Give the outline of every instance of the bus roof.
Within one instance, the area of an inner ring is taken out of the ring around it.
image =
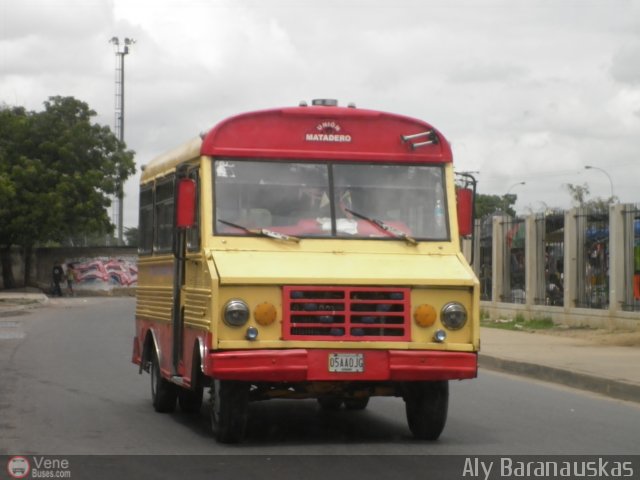
[[[203,155],[230,157],[267,157],[311,159],[342,159],[358,161],[404,161],[437,163],[450,162],[452,158],[450,147],[445,138],[429,124],[413,118],[377,111],[335,106],[300,106],[245,113],[222,121],[205,135],[201,151]],[[424,134],[404,141],[402,137],[406,137]],[[431,141],[428,145],[419,145]]]
[[[141,183],[145,183],[158,177],[165,175],[176,167],[180,163],[199,157],[202,143],[201,137],[196,137],[171,150],[168,151],[154,158],[147,164],[142,167],[141,179]]]
[[[354,161],[432,163],[446,163],[452,161],[452,152],[449,144],[443,135],[428,123],[409,117],[383,112],[338,106],[328,102],[329,106],[303,106],[279,108],[245,113],[223,120],[199,139],[195,139],[155,159],[146,166],[142,176],[143,182],[155,177],[178,163],[197,157],[198,153],[204,156],[312,160],[322,159]]]

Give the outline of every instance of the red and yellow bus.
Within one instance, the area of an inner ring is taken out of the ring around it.
[[[373,395],[404,398],[409,429],[419,439],[437,439],[446,425],[449,381],[476,377],[479,342],[479,285],[460,248],[460,235],[470,233],[472,196],[456,190],[450,145],[439,131],[424,121],[394,114],[338,105],[335,100],[314,100],[312,104],[247,113],[223,120],[206,133],[150,161],[143,170],[140,187],[139,262],[133,362],[150,374],[153,407],[160,412],[174,411],[177,403],[184,412],[200,412],[205,388],[210,390],[207,405],[216,438],[222,442],[239,442],[245,437],[250,402],[275,398],[316,399],[322,409],[364,409]]]

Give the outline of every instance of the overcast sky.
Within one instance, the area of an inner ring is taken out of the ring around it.
[[[137,40],[126,60],[126,100],[125,141],[135,151],[138,168],[156,155],[212,127],[225,116],[256,109],[296,105],[302,99],[337,98],[343,106],[352,101],[359,107],[383,110],[417,117],[435,125],[452,143],[457,171],[478,171],[480,193],[502,195],[510,191],[518,195],[517,210],[523,213],[571,205],[566,183],[590,185],[592,197],[609,197],[611,187],[605,172],[584,169],[585,164],[600,168],[610,175],[616,195],[623,202],[640,202],[640,0],[222,0],[0,0],[0,103],[39,110],[50,95],[73,96],[88,103],[98,114],[98,123],[114,125],[115,55],[109,40],[114,36]],[[137,226],[137,175],[127,183],[124,226]]]

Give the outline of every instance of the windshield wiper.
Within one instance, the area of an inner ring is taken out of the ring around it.
[[[239,229],[247,233],[260,236],[286,241],[298,242],[301,240],[297,237],[291,236],[286,234],[277,232],[263,228],[259,229],[250,229],[245,227],[222,219],[218,219],[218,223],[219,222],[232,227]]]
[[[412,245],[417,245],[417,241],[410,236],[396,228],[380,220],[363,215],[347,208],[343,209],[358,218],[365,220],[378,227],[387,233],[394,237],[399,238],[404,240],[408,243]]]

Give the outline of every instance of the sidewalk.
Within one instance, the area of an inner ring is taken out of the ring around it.
[[[479,357],[480,376],[483,370],[495,370],[561,384],[602,394],[619,399],[640,402],[640,347],[605,346],[583,339],[564,336],[555,336],[551,333],[533,333],[504,330],[493,328],[481,328],[481,349]],[[3,318],[23,314],[26,310],[47,305],[52,301],[43,293],[10,291],[0,291],[0,327]]]
[[[496,370],[562,384],[570,387],[582,389],[624,400],[640,402],[640,348],[636,347],[606,346],[581,339],[562,336],[555,336],[551,333],[532,333],[504,330],[493,328],[481,328],[481,349],[479,357],[480,370]]]
[[[45,305],[49,302],[49,298],[44,293],[33,291],[22,291],[15,290],[11,291],[0,291],[0,318],[18,315],[24,312],[25,310]]]

